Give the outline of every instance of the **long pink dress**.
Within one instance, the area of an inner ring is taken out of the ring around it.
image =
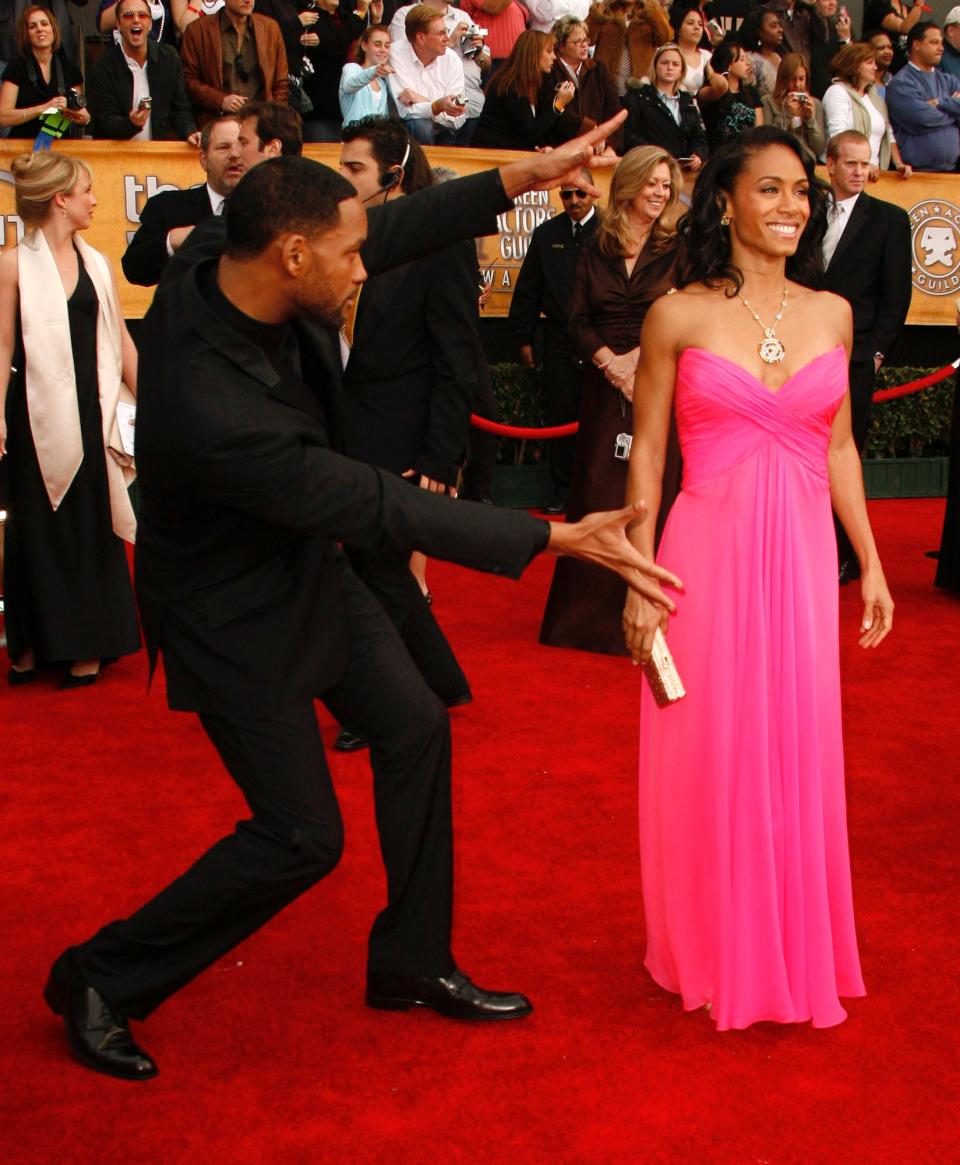
[[[679,358],[675,407],[684,463],[683,487],[670,515],[657,557],[686,583],[668,639],[688,695],[675,705],[658,710],[645,683],[641,700],[640,835],[647,942],[646,966],[659,985],[680,995],[687,1010],[709,1004],[718,1029],[742,1028],[761,1020],[835,1025],[847,1017],[838,997],[865,994],[856,945],[846,827],[839,677],[837,560],[827,473],[829,429],[847,388],[847,364],[842,346],[814,358],[775,393],[731,360],[690,347]]]

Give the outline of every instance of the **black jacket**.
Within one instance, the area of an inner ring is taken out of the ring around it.
[[[344,449],[348,455],[401,474],[409,469],[453,486],[467,450],[470,406],[478,391],[476,349],[479,279],[475,244],[464,240],[431,255],[369,279],[360,296],[354,331],[354,344],[344,376]]]
[[[213,213],[206,184],[182,190],[162,191],[147,200],[141,211],[139,227],[121,259],[124,275],[130,283],[142,286],[152,286],[158,283],[169,258],[166,249],[167,232],[177,227],[196,225]]]
[[[439,497],[331,451],[341,391],[339,357],[326,329],[297,322],[301,375],[281,377],[263,351],[216,316],[200,291],[207,264],[202,262],[162,286],[141,327],[137,453],[141,499],[136,578],[145,636],[152,661],[163,650],[170,707],[203,711],[265,711],[324,691],[341,677],[348,649],[338,577],[349,568],[336,542],[403,553],[417,547],[432,556],[515,577],[547,542],[547,525],[524,514]],[[371,214],[363,258],[371,274],[470,232],[489,233],[496,214],[510,205],[494,171],[402,198]]]
[[[528,100],[513,93],[498,94],[492,86],[486,92],[484,105],[471,141],[471,147],[507,150],[532,150],[547,143],[559,121],[561,115],[556,112],[552,103],[552,96],[534,112]]]
[[[908,215],[902,208],[861,192],[854,205],[851,215],[829,264],[820,281],[820,289],[833,292],[848,300],[853,310],[854,337],[851,360],[861,362],[872,360],[876,352],[888,354],[903,327],[911,300],[911,235]]]
[[[533,231],[514,289],[509,311],[510,322],[521,346],[531,344],[541,313],[552,323],[565,328],[568,321],[568,308],[573,289],[576,269],[582,247],[598,226],[599,218],[596,210],[583,227],[579,245],[573,244],[572,221],[566,213],[560,213],[542,223]]]
[[[624,150],[627,151],[639,145],[651,144],[666,150],[676,158],[684,158],[695,154],[705,161],[708,154],[707,136],[698,108],[692,96],[685,91],[680,90],[680,122],[677,124],[653,85],[645,84],[636,89],[628,90],[622,101],[629,114],[624,125]]]
[[[138,130],[128,117],[133,107],[133,77],[120,46],[114,43],[105,51],[87,78],[87,99],[92,118],[92,137],[102,139],[129,140]],[[151,125],[154,140],[185,139],[197,129],[186,92],[179,54],[173,47],[148,40],[147,77],[152,100]]]

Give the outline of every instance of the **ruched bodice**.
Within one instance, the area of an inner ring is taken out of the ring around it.
[[[808,362],[777,390],[771,390],[751,373],[723,356],[694,346],[684,350],[679,359],[675,403],[683,453],[684,485],[691,487],[718,477],[762,450],[779,451],[826,484],[826,455],[833,419],[847,389],[847,368],[844,348],[839,345]]]
[[[709,1004],[718,1028],[741,1028],[760,1020],[834,1025],[846,1016],[838,997],[863,994],[854,928],[846,831],[839,679],[837,562],[827,472],[831,426],[848,387],[844,349],[839,347],[813,358],[775,391],[725,357],[694,347],[684,350],[678,364],[675,411],[684,464],[684,483],[666,525],[658,557],[686,582],[669,629],[669,642],[688,693],[684,701],[659,710],[645,686],[641,697],[640,826],[648,969],[659,984],[681,995],[687,1009]]]

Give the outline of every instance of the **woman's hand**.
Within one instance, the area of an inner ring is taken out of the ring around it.
[[[641,664],[648,662],[651,656],[654,636],[658,627],[666,634],[669,617],[667,611],[652,604],[632,590],[628,590],[622,618],[622,625],[625,637],[625,643],[634,663]]]
[[[864,572],[861,584],[861,593],[864,604],[864,611],[860,628],[861,634],[859,641],[860,646],[865,648],[878,646],[892,628],[894,605],[880,564]]]
[[[783,109],[792,117],[804,117],[804,103],[800,97],[791,94],[787,96],[783,103]]]
[[[299,13],[299,21],[304,27],[308,27],[314,24],[318,21],[319,15],[315,10],[306,10]]]
[[[871,164],[868,173],[868,180],[873,183],[876,183],[879,179],[879,167]]]
[[[639,354],[639,347],[627,353],[613,356],[603,370],[607,380],[624,395],[628,401],[632,401],[634,380]]]
[[[376,77],[381,78],[386,78],[394,73],[394,69],[388,64],[378,64],[376,70]]]
[[[906,180],[910,178],[913,172],[911,166],[902,161],[902,159],[898,159],[895,164],[895,167],[901,179]]]
[[[554,99],[554,105],[560,113],[572,99],[576,92],[574,84],[570,81],[564,81],[559,86],[556,91]]]
[[[317,47],[320,43],[318,34],[311,32],[304,32],[300,37],[299,43],[304,47]]]
[[[835,27],[837,39],[842,42],[849,42],[852,38],[852,22],[849,13],[845,13],[841,12],[837,17]]]

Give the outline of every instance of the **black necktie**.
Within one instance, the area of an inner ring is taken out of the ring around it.
[[[575,247],[578,247],[580,242],[581,224],[580,222],[573,222],[573,239]]]

